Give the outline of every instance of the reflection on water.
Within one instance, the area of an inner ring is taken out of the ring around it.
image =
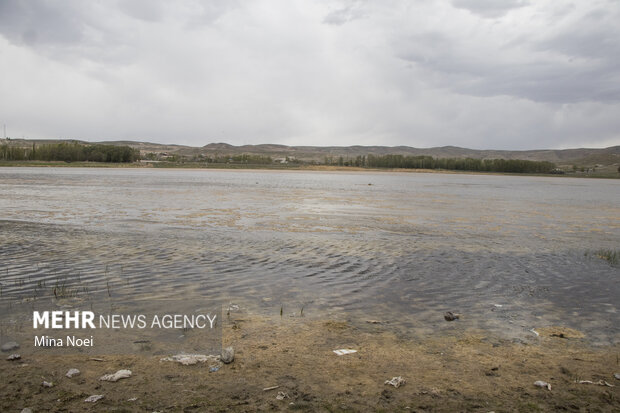
[[[29,168],[0,168],[0,277],[3,304],[23,302],[36,294],[50,294],[55,285],[88,291],[109,301],[174,300],[200,297],[239,304],[252,311],[275,315],[283,304],[285,314],[324,316],[379,320],[406,334],[421,334],[459,327],[442,320],[443,311],[452,310],[464,314],[459,326],[489,329],[517,337],[535,326],[560,324],[586,331],[594,342],[620,341],[618,268],[583,254],[589,249],[618,248],[620,237],[620,182],[610,180],[434,174],[288,172]]]

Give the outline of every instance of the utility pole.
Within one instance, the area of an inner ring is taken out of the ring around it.
[[[4,132],[4,138],[6,141],[6,124],[3,124]]]

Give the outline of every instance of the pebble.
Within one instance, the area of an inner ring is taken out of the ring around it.
[[[21,355],[19,354],[12,354],[6,358],[8,359],[6,360],[12,361],[21,359]]]
[[[620,380],[620,373],[615,373],[614,376],[616,379]]]
[[[12,341],[4,344],[0,347],[1,351],[6,352],[19,348],[21,346],[16,342]]]
[[[116,382],[117,381],[124,378],[128,378],[132,375],[132,371],[130,370],[122,369],[124,370],[119,370],[115,373],[111,374],[107,374],[103,376],[100,377],[99,380],[104,381]]]
[[[43,387],[50,388],[53,386],[53,383],[45,381],[43,381],[42,384]]]
[[[77,369],[73,368],[66,373],[66,377],[68,377],[70,378],[74,376],[80,375],[81,372]]]
[[[453,313],[449,311],[445,313],[444,314],[444,319],[447,321],[452,321],[456,320],[460,318],[460,315],[458,314]]]
[[[33,413],[31,409],[29,408],[25,408],[21,410],[21,413]]]
[[[85,402],[96,402],[104,397],[104,395],[92,395],[90,396],[83,401]]]
[[[227,347],[222,350],[220,359],[223,363],[227,364],[231,363],[234,359],[234,351],[233,347]]]

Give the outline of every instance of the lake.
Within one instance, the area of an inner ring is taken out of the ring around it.
[[[315,317],[342,317],[364,328],[365,321],[377,320],[405,336],[429,335],[456,328],[485,329],[510,337],[527,337],[534,326],[563,325],[583,331],[594,344],[620,343],[620,269],[591,254],[592,250],[620,248],[620,180],[428,173],[282,171],[61,168],[0,168],[0,278],[5,315],[36,294],[50,294],[58,284],[73,292],[65,298],[79,300],[83,291],[124,302],[143,300],[181,306],[184,300],[218,300],[258,314]],[[445,310],[463,314],[458,324],[443,321]]]

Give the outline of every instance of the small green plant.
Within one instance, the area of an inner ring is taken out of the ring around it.
[[[620,250],[603,249],[599,249],[591,252],[589,251],[584,254],[587,256],[593,256],[608,261],[610,265],[617,266],[620,261]]]

